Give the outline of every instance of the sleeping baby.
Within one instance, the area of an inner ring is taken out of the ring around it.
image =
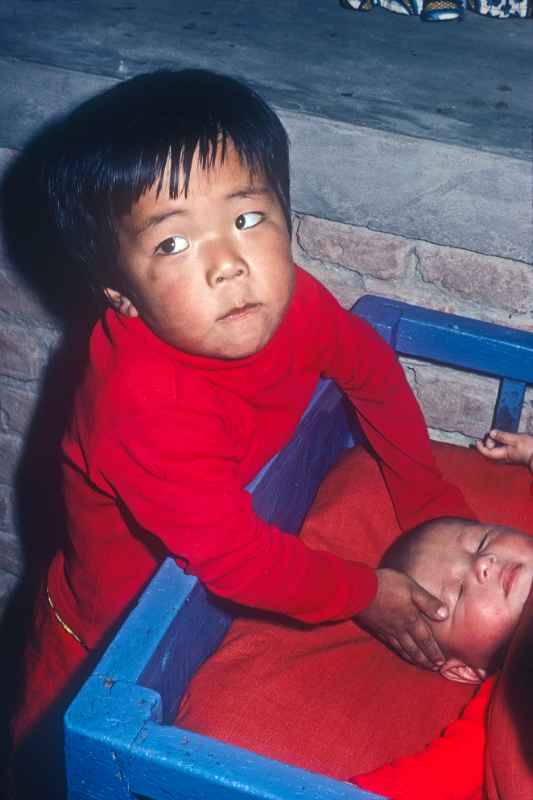
[[[487,738],[487,712],[494,686],[494,679],[483,680],[502,666],[505,653],[521,618],[526,601],[532,596],[533,566],[533,537],[511,528],[469,521],[461,518],[441,518],[420,525],[397,539],[385,554],[381,567],[404,571],[448,605],[449,615],[443,622],[431,622],[434,636],[446,658],[439,672],[452,681],[483,684],[460,718],[451,724],[442,735],[418,754],[400,759],[368,773],[354,776],[351,781],[360,787],[395,800],[480,800],[486,790]],[[497,797],[533,798],[533,771],[523,767],[519,793],[517,789],[518,765],[511,766],[513,790]],[[511,717],[510,726],[517,738],[520,734],[518,722]],[[527,605],[531,617],[531,598]]]
[[[513,529],[457,518],[440,518],[418,526],[396,540],[384,556],[381,567],[403,570],[430,592],[444,601],[449,609],[448,617],[442,622],[429,622],[446,658],[440,670],[446,678],[462,682],[479,682],[500,665],[506,647],[516,626],[531,587],[533,576],[533,537]]]

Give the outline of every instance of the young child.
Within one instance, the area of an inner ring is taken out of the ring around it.
[[[483,680],[502,663],[502,656],[516,628],[531,590],[533,578],[533,537],[510,528],[483,524],[461,519],[430,521],[419,526],[396,541],[383,558],[381,566],[404,570],[429,591],[442,598],[449,608],[449,617],[441,622],[430,623],[446,659],[440,670],[443,677],[460,682],[477,683]],[[396,800],[416,800],[430,796],[436,800],[481,800],[486,732],[486,709],[494,681],[488,679],[458,721],[450,725],[443,736],[417,756],[400,759],[392,764],[352,779],[357,785]]]
[[[428,618],[444,613],[441,603],[400,572],[379,570],[315,550],[257,517],[245,487],[264,463],[290,439],[321,375],[335,379],[353,403],[366,435],[379,460],[402,527],[447,514],[472,515],[458,490],[443,481],[433,461],[423,418],[392,351],[368,325],[346,312],[318,282],[294,265],[291,256],[288,139],[279,119],[255,93],[236,80],[199,70],[143,74],[80,106],[60,127],[44,173],[50,215],[78,281],[102,293],[110,304],[91,335],[88,362],[62,446],[64,493],[70,534],[66,546],[53,557],[37,606],[24,664],[24,696],[13,722],[14,743],[21,744],[49,718],[59,719],[90,666],[164,557],[171,556],[216,596],[311,623],[357,617],[407,658],[429,667],[443,661],[428,625]]]

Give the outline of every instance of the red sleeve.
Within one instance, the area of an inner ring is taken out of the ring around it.
[[[460,719],[448,726],[443,735],[430,744],[425,750],[416,755],[399,759],[385,766],[368,773],[355,776],[349,780],[360,787],[392,800],[475,800],[481,800],[483,780],[486,735],[485,722],[487,708],[495,678],[491,678],[484,683],[464,711]]]
[[[142,418],[124,415],[100,462],[103,466],[99,482],[103,480],[140,526],[158,539],[185,570],[197,576],[207,588],[215,594],[245,605],[282,613],[307,622],[314,622],[349,618],[368,605],[376,591],[376,575],[368,565],[343,560],[332,554],[312,550],[296,537],[285,533],[260,519],[253,510],[251,497],[241,486],[238,471],[239,454],[215,401],[205,386],[195,396],[194,409],[176,409],[176,403],[169,401],[166,408],[159,406],[156,414],[143,413]]]
[[[368,323],[342,309],[335,299],[324,290],[320,299],[321,307],[320,317],[325,322],[329,317],[329,325],[324,324],[320,327],[330,337],[323,344],[324,373],[335,380],[347,395],[354,406],[362,428],[379,461],[401,528],[405,530],[423,521],[442,516],[459,516],[476,519],[476,516],[467,504],[458,488],[443,479],[434,461],[424,418],[394,352]]]

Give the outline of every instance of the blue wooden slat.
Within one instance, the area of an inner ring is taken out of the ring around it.
[[[492,427],[515,433],[518,429],[525,392],[526,387],[524,383],[508,379],[503,379],[500,384],[499,390],[492,422]]]
[[[331,800],[361,800],[378,797],[345,783],[280,763],[172,726],[158,724],[161,717],[160,698],[154,691],[119,680],[114,682],[100,676],[92,676],[77,706],[77,726],[69,736],[83,757],[83,779],[70,788],[69,797],[74,800],[134,800],[139,797],[172,800]],[[107,721],[95,738],[94,731],[94,716]]]
[[[319,387],[316,397],[304,416],[290,444],[271,461],[249,488],[253,492],[254,508],[262,518],[275,524],[286,532],[298,532],[320,484],[324,477],[346,447],[354,446],[354,437],[350,420],[353,414],[347,412],[344,398],[332,381],[323,381]]]
[[[360,800],[377,797],[349,784],[262,757],[243,749],[231,746],[185,730],[152,724],[148,724],[132,752],[132,760],[128,778],[132,791],[147,797],[163,797],[169,800],[287,800]]]
[[[161,643],[172,629],[177,617],[188,617],[190,605],[202,604],[201,596],[204,590],[200,591],[199,583],[195,577],[185,575],[171,558],[165,561],[140,597],[136,606],[129,615],[127,624],[123,625],[97,665],[96,671],[114,680],[122,680],[133,683],[137,682],[156,653]]]
[[[452,366],[496,376],[508,378],[533,384],[533,337],[531,333],[477,320],[427,309],[422,309],[405,303],[384,298],[365,296],[356,303],[354,311],[372,324],[380,333],[385,325],[392,346],[401,354],[427,359]]]

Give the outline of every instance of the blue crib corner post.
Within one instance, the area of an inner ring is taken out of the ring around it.
[[[136,796],[130,792],[128,773],[132,747],[138,740],[147,722],[161,720],[161,698],[155,691],[123,681],[115,681],[95,673],[86,683],[84,689],[70,706],[65,717],[65,754],[68,794],[69,800],[136,800]],[[95,718],[98,722],[98,735],[95,735]]]

